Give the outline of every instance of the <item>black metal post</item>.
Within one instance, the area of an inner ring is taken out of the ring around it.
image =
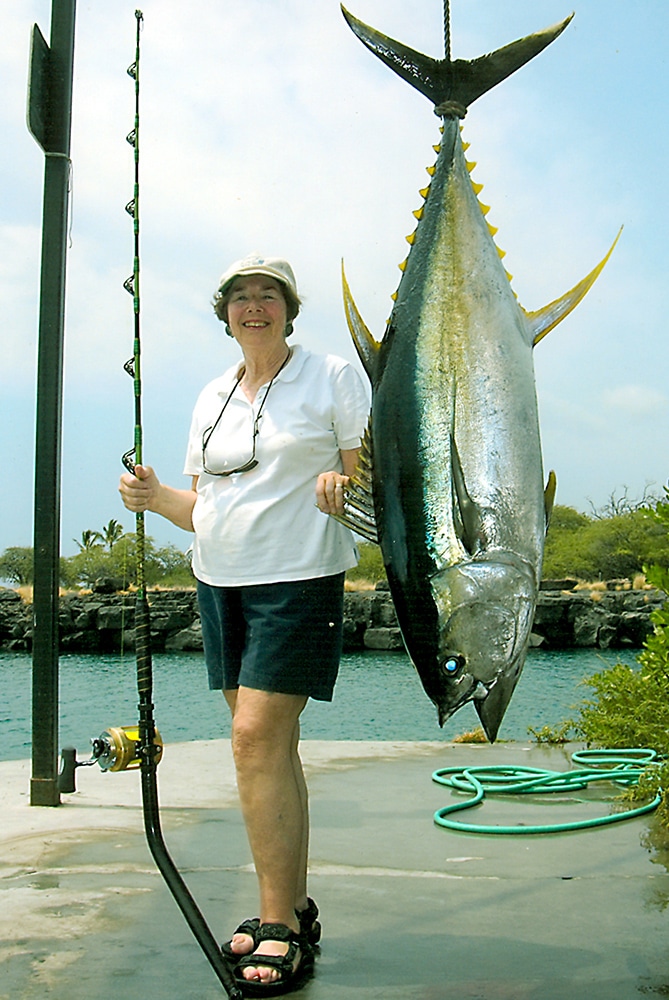
[[[60,512],[63,356],[68,205],[75,10],[76,0],[52,0],[51,41],[47,47],[36,25],[33,31],[28,116],[29,128],[45,153],[36,417],[34,519],[34,605],[31,805],[53,806],[61,803],[58,788],[58,685],[59,661],[58,612],[60,545]]]

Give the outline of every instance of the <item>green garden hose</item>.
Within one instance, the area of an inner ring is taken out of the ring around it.
[[[433,815],[436,825],[464,832],[494,834],[529,834],[562,832],[587,829],[617,822],[650,812],[658,806],[662,797],[660,792],[652,801],[637,807],[590,819],[552,824],[511,826],[470,824],[447,818],[453,813],[479,805],[484,800],[486,792],[504,794],[543,794],[557,792],[567,793],[586,789],[592,782],[607,782],[626,788],[636,785],[641,775],[648,767],[659,764],[655,750],[643,749],[600,750],[579,750],[572,755],[572,762],[582,767],[565,773],[530,767],[488,766],[464,768],[453,767],[436,770],[432,775],[433,781],[461,792],[472,793],[472,798],[442,808]]]

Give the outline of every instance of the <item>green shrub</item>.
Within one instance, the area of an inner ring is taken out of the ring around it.
[[[669,823],[669,601],[662,606],[652,613],[653,633],[648,637],[638,658],[638,667],[619,664],[595,674],[584,682],[594,693],[594,698],[586,699],[579,707],[579,717],[574,724],[577,735],[591,745],[615,749],[628,748],[651,748],[665,761],[660,767],[649,767],[633,793],[636,797],[647,796],[662,789],[664,793],[660,816],[665,824]],[[644,566],[648,582],[669,594],[669,570],[664,566]],[[666,534],[669,527],[669,503],[659,503],[648,515]]]
[[[349,581],[366,581],[374,584],[386,579],[386,575],[380,548],[372,542],[358,542],[359,560],[358,565],[347,571],[346,577]]]

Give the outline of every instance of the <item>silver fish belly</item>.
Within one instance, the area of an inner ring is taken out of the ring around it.
[[[518,677],[528,642],[539,579],[545,525],[542,465],[532,355],[532,333],[515,299],[471,183],[456,121],[446,122],[437,167],[387,331],[379,353],[379,376],[374,386],[371,432],[374,463],[374,496],[379,540],[407,645],[429,695],[437,706],[441,723],[472,696],[484,717],[507,677]]]

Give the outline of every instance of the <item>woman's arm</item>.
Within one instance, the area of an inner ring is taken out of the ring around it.
[[[125,507],[135,513],[149,511],[157,513],[184,530],[193,531],[192,513],[196,498],[198,477],[193,476],[191,489],[181,490],[162,484],[151,467],[136,465],[134,474],[126,473],[121,476],[119,490]]]
[[[344,513],[343,489],[356,468],[360,448],[340,450],[343,472],[331,471],[320,474],[317,480],[316,489],[316,502],[321,511],[328,514],[340,514]]]

